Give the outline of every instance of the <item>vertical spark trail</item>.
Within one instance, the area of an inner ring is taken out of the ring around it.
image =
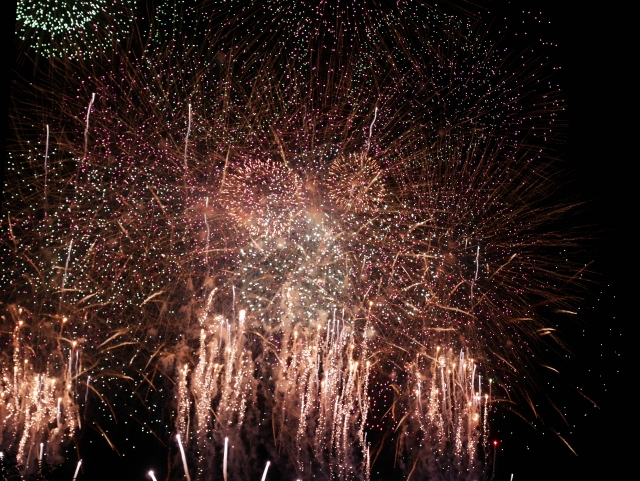
[[[59,308],[61,310],[65,295],[65,287],[67,279],[68,269],[72,251],[73,243],[73,239],[71,239],[69,243],[65,265],[61,283],[60,292]]]
[[[374,116],[372,121],[369,127],[369,134],[367,140],[365,152],[366,157],[369,153],[370,147],[372,134],[373,132],[373,128],[377,118],[378,111],[378,107],[376,106],[374,110]]]
[[[28,468],[39,464],[43,458],[45,441],[49,450],[55,451],[72,437],[77,428],[78,408],[70,388],[72,374],[66,362],[58,363],[56,368],[50,366],[45,374],[35,372],[31,363],[23,354],[24,343],[19,332],[26,326],[24,320],[28,319],[28,313],[21,309],[14,309],[9,311],[16,322],[16,328],[13,333],[12,343],[14,347],[13,369],[8,369],[6,365],[1,365],[0,378],[0,444],[16,447],[16,459]]]
[[[178,444],[181,456],[184,471],[184,475],[187,480],[187,481],[191,481],[190,475],[188,470],[187,461],[183,445],[181,441],[180,434],[176,434],[176,440]]]
[[[206,260],[207,265],[209,265],[209,243],[211,234],[210,233],[210,225],[208,221],[207,214],[206,210],[203,215],[204,215],[204,221],[206,228],[206,242],[204,252]],[[205,209],[209,207],[209,197],[206,197],[205,202]]]
[[[184,166],[185,174],[188,170],[187,156],[188,148],[189,137],[191,130],[191,120],[192,122],[191,115],[191,103],[189,103],[188,106],[188,120],[187,131],[185,136],[184,157]]]
[[[87,378],[86,386],[85,390],[84,403],[85,406],[83,418],[84,416],[86,419],[86,412],[88,401],[88,397],[91,380],[91,376],[89,375]]]
[[[266,479],[268,470],[271,463],[269,462],[271,461],[267,461],[264,471],[262,476],[261,481],[265,481]]]
[[[83,162],[86,161],[88,145],[89,122],[90,116],[91,111],[94,103],[95,97],[95,93],[92,93],[91,98],[89,105],[87,109],[85,126],[84,135],[84,145]],[[48,128],[47,131],[48,133]]]
[[[434,473],[446,466],[450,466],[450,472],[473,473],[479,470],[476,454],[477,447],[485,444],[487,435],[488,396],[482,396],[480,378],[476,389],[475,377],[476,365],[470,357],[465,360],[464,350],[457,357],[452,350],[444,351],[438,348],[429,369],[430,373],[421,372],[421,363],[416,365],[416,403],[414,413],[424,437],[423,441],[439,454],[434,457],[434,465],[428,469]],[[427,379],[429,383],[424,391],[428,395],[423,395],[422,379]],[[453,446],[450,451],[446,446]]]
[[[47,192],[48,170],[49,146],[49,126],[47,123],[46,128],[46,139],[45,146],[44,169],[44,180],[43,184],[44,195],[45,215],[46,217],[47,196]]]
[[[228,437],[225,437],[224,443],[223,472],[223,477],[224,481],[227,481],[227,469],[228,449]]]
[[[76,481],[78,475],[82,462],[82,460],[79,460],[73,476],[72,481]]]
[[[349,465],[354,443],[360,447],[361,456],[366,456],[367,450],[365,428],[369,406],[368,388],[370,361],[360,362],[355,358],[356,352],[360,358],[368,356],[367,338],[336,319],[326,328],[326,335],[314,326],[310,331],[299,326],[292,334],[281,333],[280,349],[272,351],[276,359],[291,359],[287,364],[278,363],[264,373],[274,380],[275,402],[271,410],[282,413],[282,418],[274,428],[279,446],[298,453],[298,470],[305,471],[308,446],[316,446],[313,456],[331,469],[339,463],[345,467],[335,472],[342,479],[350,478],[353,474]],[[242,428],[252,384],[247,370],[248,362],[247,312],[244,308],[239,311],[236,323],[231,324],[218,314],[208,315],[209,308],[215,299],[212,291],[200,321],[200,334],[199,361],[189,378],[187,366],[180,370],[178,391],[179,405],[177,425],[178,432],[184,432],[191,396],[195,399],[195,430],[199,451],[204,452],[210,449],[204,435],[210,429],[235,432],[237,436]],[[224,437],[223,476],[226,480],[229,438]],[[213,399],[219,399],[213,418],[209,415]],[[197,470],[203,474],[208,469],[201,464]],[[295,438],[287,436],[289,432],[296,432]],[[227,324],[226,332],[219,328]],[[208,461],[201,457],[203,464]]]

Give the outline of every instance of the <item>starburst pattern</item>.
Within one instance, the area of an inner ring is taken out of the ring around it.
[[[17,7],[17,31],[21,39],[30,47],[46,57],[63,57],[69,59],[84,59],[96,57],[105,49],[110,49],[113,43],[126,37],[129,32],[133,17],[134,2],[130,0],[100,1],[70,0],[19,0]]]

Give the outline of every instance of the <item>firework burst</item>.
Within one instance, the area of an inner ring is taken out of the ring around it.
[[[113,43],[128,36],[133,18],[133,10],[134,2],[129,0],[119,1],[104,1],[64,0],[58,1],[36,0],[19,0],[17,7],[17,32],[23,42],[45,57],[60,57],[68,59],[85,59],[98,57],[103,50],[111,48]]]
[[[576,266],[551,269],[551,253],[574,244],[546,227],[566,212],[566,206],[548,206],[552,165],[546,151],[559,101],[526,70],[514,76],[473,24],[444,15],[418,2],[379,11],[365,4],[342,9],[303,3],[289,6],[217,9],[201,42],[167,40],[167,48],[158,49],[158,35],[134,35],[125,57],[118,50],[90,68],[80,66],[70,75],[67,63],[51,64],[52,73],[65,72],[64,86],[52,75],[15,100],[7,209],[3,215],[3,301],[8,309],[29,311],[29,323],[11,327],[16,351],[6,370],[33,358],[35,379],[44,380],[65,338],[72,342],[78,366],[55,370],[56,377],[90,387],[102,411],[114,413],[106,391],[115,384],[135,390],[144,383],[162,399],[159,409],[142,400],[151,420],[171,411],[171,426],[157,437],[178,435],[185,469],[199,480],[231,463],[238,476],[254,476],[265,468],[255,462],[258,446],[266,447],[269,457],[303,477],[311,471],[327,479],[370,479],[375,455],[391,444],[404,471],[471,477],[487,466],[488,417],[496,403],[529,395],[511,383],[549,329],[538,305],[569,306],[557,287],[571,280]],[[87,397],[70,389],[65,410],[86,413]],[[5,421],[3,432],[41,432],[29,417],[17,429]],[[93,414],[93,422],[103,434],[104,415]],[[16,391],[13,383],[2,388],[5,397]],[[41,438],[26,433],[24,446]],[[32,350],[45,339],[49,349]],[[54,107],[43,111],[41,98]],[[246,30],[257,21],[265,28]],[[243,449],[227,451],[228,442]]]

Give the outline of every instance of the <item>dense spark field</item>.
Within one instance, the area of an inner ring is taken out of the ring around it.
[[[97,56],[104,50],[109,48],[123,36],[127,34],[133,18],[133,7],[135,2],[131,0],[90,1],[82,0],[17,0],[17,30],[20,38],[36,51],[46,57],[54,56],[69,59],[79,59]]]
[[[21,461],[34,463],[40,441],[52,453],[86,424],[101,432],[108,444],[118,418],[130,415],[161,440],[184,449],[183,465],[194,480],[221,476],[244,480],[259,475],[256,452],[263,449],[281,471],[303,479],[374,479],[370,468],[383,451],[408,475],[474,480],[490,467],[489,422],[493,410],[531,403],[530,378],[545,362],[540,346],[555,337],[544,312],[571,309],[567,288],[580,276],[580,267],[566,259],[575,237],[551,228],[570,208],[552,201],[554,119],[563,105],[535,62],[512,58],[484,39],[478,22],[412,1],[385,8],[368,2],[342,6],[311,2],[236,4],[210,1],[200,8],[167,3],[141,13],[128,38],[86,61],[51,58],[32,81],[21,80],[14,89],[10,149],[2,224],[2,339],[13,355],[2,357],[2,445],[16,448]]]

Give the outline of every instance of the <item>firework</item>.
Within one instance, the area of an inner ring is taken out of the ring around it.
[[[13,355],[11,361],[4,360],[2,368],[2,378],[0,382],[0,398],[2,402],[0,409],[0,416],[3,421],[3,428],[0,434],[0,443],[16,446],[17,461],[28,467],[35,457],[41,462],[43,458],[44,443],[39,440],[47,441],[47,453],[55,456],[58,445],[71,439],[81,424],[74,392],[77,387],[77,377],[81,368],[78,363],[78,349],[75,342],[60,349],[57,356],[50,356],[43,372],[39,372],[29,360],[22,357],[21,352],[24,347],[22,328],[26,328],[31,316],[22,309],[9,309],[16,325],[12,335]]]
[[[305,201],[301,180],[287,165],[271,162],[246,160],[238,167],[238,171],[230,173],[226,179],[220,197],[226,208],[236,222],[246,227],[251,236],[262,236],[281,237],[287,235],[292,225],[303,213]]]
[[[223,461],[223,475],[224,481],[227,481],[227,469],[228,449],[228,437],[225,437]]]
[[[332,163],[327,180],[328,197],[342,210],[357,213],[369,212],[383,206],[385,188],[383,180],[383,172],[375,160],[363,154],[352,154],[346,157],[342,155]]]
[[[430,359],[430,372],[416,372],[416,400],[415,417],[424,436],[423,441],[432,450],[433,456],[427,461],[433,464],[425,469],[435,475],[446,466],[449,473],[462,477],[464,473],[478,471],[479,459],[476,452],[478,448],[486,450],[488,446],[488,410],[490,405],[489,394],[483,394],[482,375],[477,372],[477,366],[472,359],[466,359],[463,350],[455,358],[452,350],[443,353],[438,346],[434,357]]]
[[[183,466],[184,470],[184,474],[185,478],[189,481],[191,480],[189,473],[186,456],[185,453],[184,448],[181,441],[180,434],[176,434],[176,440],[178,444],[180,451]]]
[[[79,460],[76,467],[72,480],[72,481],[76,481],[77,477],[81,467],[82,461],[83,460]]]
[[[70,412],[103,424],[104,417],[87,411],[89,389],[102,411],[113,414],[106,386],[146,386],[162,401],[158,412],[142,401],[150,419],[170,410],[173,424],[157,437],[175,436],[186,478],[189,459],[197,480],[212,472],[257,478],[256,444],[266,447],[269,459],[303,478],[311,471],[324,479],[371,479],[372,454],[387,448],[374,426],[393,433],[396,460],[407,473],[452,474],[470,479],[487,466],[489,416],[504,397],[528,396],[510,384],[551,328],[534,305],[569,306],[556,287],[574,278],[574,264],[551,270],[552,253],[575,243],[545,227],[565,213],[566,206],[545,206],[552,167],[545,150],[560,103],[524,71],[515,77],[473,24],[447,16],[417,2],[377,12],[363,4],[346,9],[301,4],[294,8],[279,4],[276,15],[261,6],[219,9],[184,41],[159,33],[164,13],[147,36],[139,34],[90,67],[81,66],[60,85],[49,78],[15,100],[7,208],[3,218],[3,297],[8,309],[29,311],[27,324],[13,319],[15,354],[5,365],[18,370],[30,356],[36,365],[31,382],[58,366],[61,406],[43,411],[72,433]],[[5,433],[37,433],[40,417],[2,424]],[[68,359],[54,355],[58,345],[70,341]],[[18,446],[36,445],[40,437],[23,434]],[[51,72],[68,71],[67,62],[50,63]],[[270,28],[246,29],[258,18]],[[16,380],[2,391],[15,398]],[[52,110],[36,108],[44,98]],[[28,354],[40,340],[46,347]]]
[[[267,476],[267,474],[270,464],[270,462],[267,462],[262,476],[261,481],[265,481]]]
[[[125,37],[129,32],[133,16],[134,2],[129,0],[119,1],[104,1],[64,0],[60,1],[40,0],[19,0],[17,6],[17,32],[21,39],[30,47],[45,57],[61,57],[71,59],[79,59],[96,58],[104,49],[110,49],[113,43]]]

